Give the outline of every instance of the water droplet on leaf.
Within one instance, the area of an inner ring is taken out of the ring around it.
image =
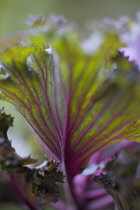
[[[49,55],[52,54],[52,47],[51,46],[45,49],[45,50]]]
[[[0,80],[4,80],[8,78],[9,76],[9,74],[5,68],[1,63],[0,65]]]

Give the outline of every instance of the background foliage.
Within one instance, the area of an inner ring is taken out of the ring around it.
[[[60,14],[71,20],[73,20],[81,24],[89,19],[95,20],[104,18],[105,17],[112,17],[116,18],[120,15],[128,15],[134,17],[137,11],[140,10],[140,0],[105,0],[107,1],[101,0],[69,0],[25,0],[0,0],[0,35],[1,37],[9,33],[25,29],[26,28],[25,21],[28,15],[32,14],[34,15],[43,13],[46,16],[50,14],[60,15]]]

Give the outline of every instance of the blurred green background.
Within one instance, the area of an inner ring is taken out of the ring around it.
[[[124,15],[135,16],[136,12],[140,9],[140,0],[0,0],[0,38],[6,34],[25,29],[26,28],[25,21],[28,15],[33,14],[33,15],[40,14],[48,15],[53,13],[54,14],[61,14],[70,19],[82,24],[85,20],[92,19],[94,20],[101,19],[104,17],[117,17],[120,15]]]
[[[81,25],[85,23],[89,20],[99,20],[105,17],[111,17],[116,18],[121,15],[128,15],[131,17],[135,17],[137,12],[140,11],[140,0],[79,0],[0,0],[0,40],[6,36],[14,33],[18,31],[27,30],[25,29],[29,27],[25,23],[28,16],[33,15],[43,14],[47,17],[49,14],[62,15],[71,20],[76,22]],[[9,138],[12,139],[12,142],[18,153],[22,156],[32,153],[34,157],[38,158],[41,162],[43,158],[43,152],[39,149],[39,145],[37,142],[36,138],[31,130],[24,120],[11,105],[9,105],[6,103],[0,102],[0,109],[3,105],[5,107],[7,112],[12,114],[15,118],[15,124],[14,128],[11,128],[9,134]],[[17,210],[16,206],[9,206],[0,206],[0,209]]]

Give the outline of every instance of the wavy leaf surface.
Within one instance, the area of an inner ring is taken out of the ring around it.
[[[0,89],[2,93],[0,98],[14,104],[21,113],[27,120],[36,132],[58,159],[65,162],[73,175],[90,159],[93,154],[113,143],[123,140],[135,140],[139,141],[139,121],[138,121],[140,115],[139,106],[140,99],[139,94],[139,72],[134,65],[121,55],[117,51],[122,44],[118,41],[119,38],[116,32],[104,34],[101,46],[93,54],[87,54],[81,46],[80,37],[77,33],[72,30],[61,32],[60,28],[56,30],[49,25],[49,30],[42,35],[29,36],[28,42],[20,43],[5,50],[0,56],[1,64]],[[47,47],[49,43],[52,47]]]

